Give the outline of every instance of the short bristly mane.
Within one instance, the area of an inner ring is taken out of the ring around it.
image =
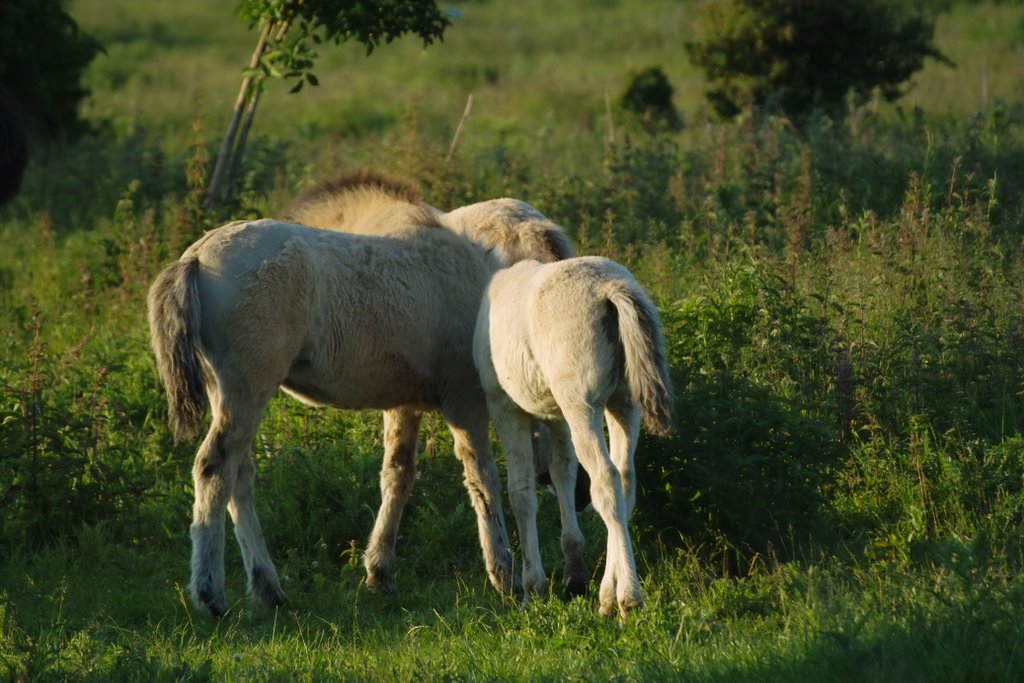
[[[424,203],[419,187],[414,183],[373,170],[364,169],[321,181],[302,193],[280,216],[282,220],[324,229],[361,232],[370,226],[384,227],[386,223],[402,223],[428,227],[440,227],[433,209]]]
[[[375,191],[399,201],[412,204],[418,204],[424,201],[419,187],[411,181],[386,174],[373,169],[361,169],[321,181],[302,193],[293,203],[291,207],[298,207],[305,203],[315,202],[349,193],[365,191]]]

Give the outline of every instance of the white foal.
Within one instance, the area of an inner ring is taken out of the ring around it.
[[[607,564],[600,588],[600,612],[607,617],[617,609],[623,616],[643,604],[627,523],[637,497],[633,460],[641,420],[653,433],[664,434],[672,428],[672,395],[658,313],[648,296],[624,267],[604,258],[583,257],[545,264],[527,260],[495,273],[481,304],[474,339],[474,354],[491,416],[507,454],[509,494],[524,551],[523,589],[541,595],[547,588],[537,540],[535,483],[530,423],[531,417],[545,421],[552,431],[550,474],[559,496],[567,583],[583,580],[582,540],[573,499],[576,457],[590,477],[592,502],[608,529]],[[606,418],[610,447],[603,434]]]

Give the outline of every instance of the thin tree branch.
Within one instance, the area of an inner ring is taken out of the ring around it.
[[[461,138],[465,123],[470,115],[472,110],[473,100],[473,96],[471,92],[468,96],[466,106],[463,114],[457,127],[446,158],[446,163],[450,161]]]
[[[262,93],[262,87],[257,86],[251,94],[240,133],[232,155],[230,169],[225,185],[230,195],[236,192],[241,170],[243,158],[258,102]]]

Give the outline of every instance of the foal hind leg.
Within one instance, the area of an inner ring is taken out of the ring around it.
[[[565,563],[563,574],[563,584],[568,597],[582,596],[586,593],[588,579],[583,555],[584,543],[583,535],[578,523],[575,492],[578,473],[578,462],[574,453],[567,425],[563,422],[553,422],[548,424],[551,434],[551,448],[549,465],[552,482],[555,488],[560,511],[561,529],[561,546]]]
[[[493,586],[504,594],[521,594],[522,589],[512,571],[513,559],[501,501],[500,479],[488,438],[488,416],[482,396],[480,400],[444,408],[443,413],[454,439],[454,450],[464,467],[464,482],[470,496],[476,514],[481,547],[489,578]]]
[[[251,445],[265,406],[274,388],[245,386],[231,389],[209,387],[212,416],[210,429],[198,451],[193,466],[195,497],[193,509],[193,522],[190,529],[193,547],[190,592],[195,603],[218,618],[227,612],[224,573],[225,516],[230,504],[237,529],[241,529],[240,544],[251,585],[253,576],[250,568],[269,568],[261,578],[261,591],[274,592],[264,584],[272,584],[283,599],[273,566],[269,559],[256,561],[253,553],[266,557],[266,550],[252,503],[252,486],[253,470],[250,454]]]
[[[606,407],[605,414],[609,438],[610,455],[620,475],[626,507],[626,517],[630,518],[635,507],[637,489],[634,456],[638,440],[641,419],[639,407],[628,398],[613,398]]]
[[[224,571],[225,524],[226,507],[234,484],[235,468],[229,465],[232,444],[228,442],[225,427],[215,421],[201,445],[194,460],[193,473],[195,496],[193,508],[193,520],[190,530],[192,546],[190,593],[194,602],[218,618],[227,612]]]
[[[532,595],[544,596],[547,591],[547,581],[541,558],[536,519],[537,511],[536,478],[530,416],[516,406],[506,397],[489,398],[490,413],[497,433],[504,447],[508,474],[508,493],[513,513],[516,519],[523,559],[522,584],[525,602]]]
[[[384,430],[385,452],[380,475],[380,485],[382,501],[364,556],[368,587],[388,592],[393,591],[395,587],[393,575],[396,562],[395,547],[402,514],[413,490],[416,468],[417,440],[422,413],[407,407],[384,411]]]
[[[573,444],[580,462],[590,475],[593,505],[606,525],[608,533],[606,567],[601,584],[599,598],[601,616],[610,616],[617,607],[623,617],[643,603],[626,520],[626,506],[619,473],[611,461],[604,436],[602,413],[589,408],[573,411],[562,406],[570,429]]]
[[[234,523],[234,532],[240,548],[248,580],[248,589],[249,595],[268,605],[276,607],[283,605],[286,601],[276,570],[267,550],[260,523],[254,505],[254,489],[255,467],[251,455],[247,452],[237,458],[237,473],[232,495],[228,504],[228,509]]]

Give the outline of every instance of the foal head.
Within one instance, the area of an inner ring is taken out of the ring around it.
[[[452,229],[463,234],[494,254],[502,266],[509,266],[519,261],[531,259],[543,262],[559,261],[574,256],[572,244],[562,228],[548,219],[533,207],[517,199],[502,198],[482,202],[459,208],[443,216],[443,222]]]

